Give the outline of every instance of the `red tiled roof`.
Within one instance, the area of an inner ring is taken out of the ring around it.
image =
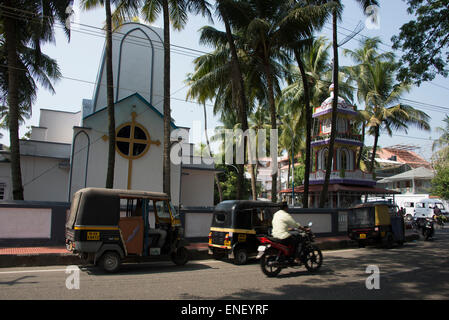
[[[413,168],[421,167],[425,167],[429,169],[431,168],[431,164],[423,158],[414,152],[410,150],[392,148],[388,148],[383,148],[377,151],[376,155],[377,154],[379,158],[387,160],[393,156],[396,156],[396,161],[405,163],[409,165]]]
[[[400,192],[395,191],[382,188],[364,186],[346,185],[340,184],[330,184],[328,188],[328,192],[360,192],[374,194],[399,194]],[[321,184],[317,185],[309,185],[309,192],[321,192],[324,185]],[[295,193],[304,193],[304,185],[300,185],[302,186],[295,187]],[[289,188],[290,189],[285,189],[279,192],[281,193],[291,193],[293,189]]]

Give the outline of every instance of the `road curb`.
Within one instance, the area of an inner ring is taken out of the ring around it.
[[[15,267],[49,266],[56,265],[82,265],[83,261],[76,255],[69,253],[47,253],[45,254],[19,254],[15,255],[11,254],[0,255],[0,268]],[[352,240],[342,240],[340,241],[333,241],[317,243],[317,246],[322,250],[333,250],[353,248],[357,248],[358,246],[357,242]],[[212,255],[208,255],[208,249],[189,249],[189,260],[202,260],[213,259]],[[406,241],[409,242],[419,240],[419,234],[406,235]]]

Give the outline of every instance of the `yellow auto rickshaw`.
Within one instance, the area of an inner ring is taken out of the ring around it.
[[[169,256],[176,265],[184,265],[188,260],[187,242],[183,239],[183,229],[176,208],[172,205],[168,196],[164,193],[141,191],[98,188],[86,188],[78,191],[74,194],[68,219],[66,225],[66,246],[68,250],[80,255],[80,257],[95,265],[99,264],[106,272],[116,272],[123,261],[147,261],[154,257]]]
[[[257,236],[264,235],[268,235],[271,231],[271,221],[274,213],[280,209],[280,204],[267,201],[239,200],[228,200],[220,203],[216,206],[213,214],[209,237],[209,253],[216,258],[226,257],[233,261],[236,265],[242,265],[247,263],[249,258],[257,256],[259,243]]]
[[[380,244],[390,249],[395,243],[402,245],[405,240],[405,235],[404,218],[398,211],[398,207],[392,203],[384,202],[369,202],[357,206],[349,210],[348,215],[348,237],[358,242],[359,247],[363,247],[367,244],[375,243]]]

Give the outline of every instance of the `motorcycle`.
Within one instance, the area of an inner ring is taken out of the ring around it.
[[[322,264],[323,258],[321,250],[317,246],[313,244],[315,236],[310,229],[313,223],[309,223],[309,228],[305,231],[296,230],[300,232],[301,240],[299,256],[299,261],[295,261],[295,249],[293,245],[287,245],[280,243],[280,240],[275,238],[264,236],[258,238],[260,242],[257,258],[260,259],[260,263],[262,271],[267,277],[274,277],[278,275],[282,269],[289,267],[298,267],[304,264],[306,268],[309,272],[315,272],[319,270]]]
[[[426,218],[426,220],[423,227],[422,233],[425,238],[425,240],[428,240],[433,237],[434,233],[434,219],[430,218]]]
[[[420,229],[425,240],[428,240],[433,237],[434,233],[434,219],[432,218],[427,217],[425,218],[420,218],[416,219],[414,223],[414,227],[419,231]]]

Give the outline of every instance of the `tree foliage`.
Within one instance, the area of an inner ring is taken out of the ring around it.
[[[449,0],[406,0],[408,5],[408,13],[416,16],[416,18],[403,25],[400,29],[399,35],[393,36],[392,39],[394,49],[400,49],[405,52],[400,61],[401,66],[398,76],[398,80],[403,81],[412,81],[419,86],[422,81],[430,81],[434,79],[437,74],[447,77],[449,73],[448,65],[449,61]]]
[[[443,199],[449,200],[449,164],[448,160],[443,162],[439,162],[435,167],[435,175],[431,183],[432,186],[431,193],[440,197]]]

